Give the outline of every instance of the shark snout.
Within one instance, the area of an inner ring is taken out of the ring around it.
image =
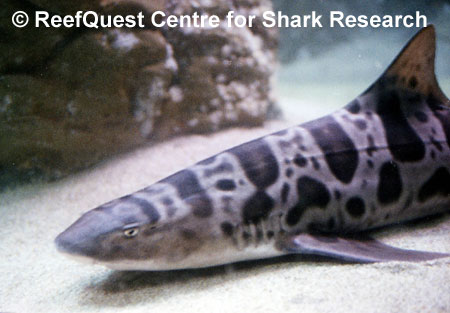
[[[108,224],[103,215],[97,212],[88,212],[81,217],[69,227],[55,238],[54,242],[58,251],[67,254],[75,256],[97,257],[101,252],[101,241],[102,235],[110,229],[106,229]]]
[[[98,252],[98,244],[95,240],[95,238],[91,238],[69,227],[69,228],[60,234],[55,238],[54,242],[58,251],[65,254],[84,256],[91,257],[95,256]]]

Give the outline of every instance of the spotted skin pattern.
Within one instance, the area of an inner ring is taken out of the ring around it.
[[[450,210],[450,110],[448,100],[441,92],[434,78],[434,65],[429,63],[429,53],[434,57],[434,29],[428,26],[414,38],[382,77],[365,92],[343,108],[322,118],[272,134],[230,149],[196,164],[142,190],[101,206],[87,213],[56,239],[57,246],[63,252],[85,256],[114,268],[151,270],[209,266],[251,258],[266,257],[288,253],[293,248],[283,248],[283,241],[301,233],[348,234]],[[138,235],[132,238],[124,238],[122,231],[128,227],[139,229]],[[428,40],[428,51],[413,54],[418,42]],[[415,71],[403,70],[411,61]],[[423,80],[431,74],[434,80]]]

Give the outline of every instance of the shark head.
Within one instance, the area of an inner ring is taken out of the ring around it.
[[[58,250],[63,253],[79,260],[84,260],[94,263],[118,265],[122,259],[133,260],[140,260],[142,255],[157,255],[159,247],[167,234],[164,219],[151,202],[141,199],[127,196],[107,203],[87,212],[57,237],[55,241]],[[147,245],[142,246],[142,239],[145,235]],[[126,268],[125,264],[121,265]]]
[[[220,218],[213,218],[212,205],[190,171],[183,170],[147,188],[127,196],[111,201],[85,213],[77,221],[56,237],[55,242],[58,251],[79,261],[104,265],[113,269],[126,270],[161,270],[181,268],[200,267],[210,264],[221,263],[221,259],[233,248],[230,238],[224,238]]]

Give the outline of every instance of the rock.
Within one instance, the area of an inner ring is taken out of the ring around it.
[[[34,10],[44,10],[59,14],[74,14],[79,10],[94,10],[100,14],[136,14],[142,11],[145,16],[145,28],[126,29],[44,28],[27,27],[20,29],[12,27],[9,17],[0,22],[0,34],[8,34],[1,44],[0,73],[0,185],[4,185],[18,177],[22,180],[36,176],[51,179],[62,177],[90,166],[105,158],[148,142],[187,132],[208,132],[234,125],[260,125],[274,107],[272,87],[277,41],[277,31],[256,26],[252,28],[230,28],[222,26],[216,29],[200,28],[157,28],[150,24],[149,16],[156,10],[163,10],[169,14],[189,14],[195,11],[223,16],[231,9],[242,14],[259,14],[270,8],[270,0],[239,0],[232,3],[202,0],[176,1],[111,0],[85,1],[30,0],[25,5],[10,1],[0,9],[4,15],[11,16],[17,10],[27,11],[32,17]]]
[[[31,12],[35,7],[26,2],[11,0],[5,0],[0,9],[0,16],[5,17],[0,20],[0,45],[1,49],[0,58],[0,75],[11,73],[29,73],[37,71],[39,66],[45,63],[47,59],[52,53],[57,45],[63,41],[72,31],[68,29],[60,28],[37,28],[30,26],[22,28],[15,27],[11,22],[12,15],[17,11],[22,11]]]

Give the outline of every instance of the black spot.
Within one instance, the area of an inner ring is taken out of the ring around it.
[[[359,197],[352,197],[347,201],[346,205],[346,209],[347,211],[352,217],[357,218],[361,217],[365,212],[365,204],[363,200]]]
[[[334,192],[334,196],[336,200],[340,200],[342,195],[341,196],[341,192],[339,190],[335,190]]]
[[[308,161],[307,160],[304,156],[298,153],[297,153],[294,158],[294,160],[293,160],[296,165],[300,167],[304,167],[306,166]]]
[[[402,181],[399,170],[398,165],[394,162],[385,162],[381,167],[379,175],[379,181],[377,191],[377,197],[379,202],[384,205],[392,203],[396,201],[400,198],[402,191]]]
[[[306,146],[302,145],[300,147],[301,152],[302,151],[307,151],[307,150]]]
[[[226,236],[231,237],[233,234],[233,225],[231,223],[227,222],[222,222],[220,226],[222,231]]]
[[[162,200],[162,203],[167,206],[169,206],[173,204],[173,200],[172,199],[168,197],[164,197]]]
[[[360,112],[361,108],[361,106],[358,100],[359,99],[354,99],[353,101],[349,103],[346,107],[347,111],[348,111],[353,114],[358,114]]]
[[[201,193],[190,196],[190,197],[185,199],[185,202],[191,206],[194,215],[201,218],[206,218],[212,215],[213,211],[211,201],[205,193]]]
[[[309,130],[309,131],[321,149],[325,157],[325,159],[331,171],[337,179],[347,184],[350,183],[357,168],[358,162],[358,153],[353,142],[338,123],[330,116],[326,116],[317,120],[304,124],[304,127]]]
[[[224,162],[211,169],[205,169],[204,171],[204,175],[207,177],[209,177],[213,175],[222,173],[226,172],[230,172],[233,171],[233,165],[227,162]]]
[[[258,139],[233,148],[228,151],[237,157],[249,180],[259,189],[264,189],[273,184],[277,179],[279,175],[279,171],[278,162],[267,144],[265,143],[263,139]]]
[[[424,123],[428,122],[428,117],[424,112],[420,111],[416,111],[414,114],[415,118],[420,122]]]
[[[367,125],[366,121],[365,121],[361,119],[358,119],[354,121],[354,123],[358,129],[362,130],[366,130],[367,129]]]
[[[242,233],[243,238],[245,241],[249,241],[250,237],[251,239],[251,234],[249,232],[245,231]]]
[[[216,187],[217,189],[225,191],[230,191],[235,189],[236,187],[236,185],[234,181],[229,179],[222,179],[218,181],[217,180]]]
[[[257,191],[253,196],[249,198],[244,206],[242,211],[244,223],[248,224],[252,223],[254,224],[258,223],[262,219],[266,219],[268,216],[274,205],[274,201],[268,194],[263,191]]]
[[[288,178],[290,178],[293,174],[293,169],[292,168],[288,168],[285,173]]]
[[[203,189],[200,185],[195,174],[189,170],[183,170],[176,173],[160,181],[163,183],[168,183],[175,187],[180,197],[184,199],[190,196],[203,191]]]
[[[274,237],[274,232],[269,230],[268,232],[267,230],[267,238],[270,239]]]
[[[410,88],[415,89],[416,85],[417,87],[418,82],[416,77],[414,76],[412,76],[409,80],[409,82],[408,83]]]
[[[403,162],[414,162],[422,160],[425,155],[425,145],[408,122],[402,110],[400,98],[395,91],[382,91],[379,95],[377,111],[384,127],[389,150],[396,160]]]
[[[377,148],[375,144],[373,136],[369,134],[368,136],[367,134],[368,145],[367,150],[367,154],[370,156],[374,155],[372,154],[377,151]]]
[[[374,169],[374,164],[372,160],[367,160],[367,163],[368,167],[372,169],[373,167]]]
[[[286,203],[289,193],[290,187],[287,183],[284,183],[281,191],[281,197],[282,203]]]
[[[432,150],[430,154],[431,158],[434,160],[436,158],[436,154],[434,150]]]
[[[136,204],[141,210],[149,219],[149,220],[152,224],[160,219],[160,215],[157,209],[148,201],[144,199],[131,196],[132,197],[127,197],[127,202],[130,202]]]
[[[286,218],[286,221],[288,225],[292,226],[298,223],[304,211],[311,207],[326,208],[330,200],[330,194],[328,190],[324,184],[312,178],[307,176],[303,176],[297,180],[298,203],[294,207],[290,208]]]
[[[419,201],[423,202],[435,196],[439,195],[445,197],[450,197],[450,174],[448,170],[444,167],[439,167],[433,174],[422,186],[419,191],[418,197]]]
[[[313,167],[315,170],[319,170],[320,168],[320,164],[315,157],[311,157],[311,162],[313,163]]]

